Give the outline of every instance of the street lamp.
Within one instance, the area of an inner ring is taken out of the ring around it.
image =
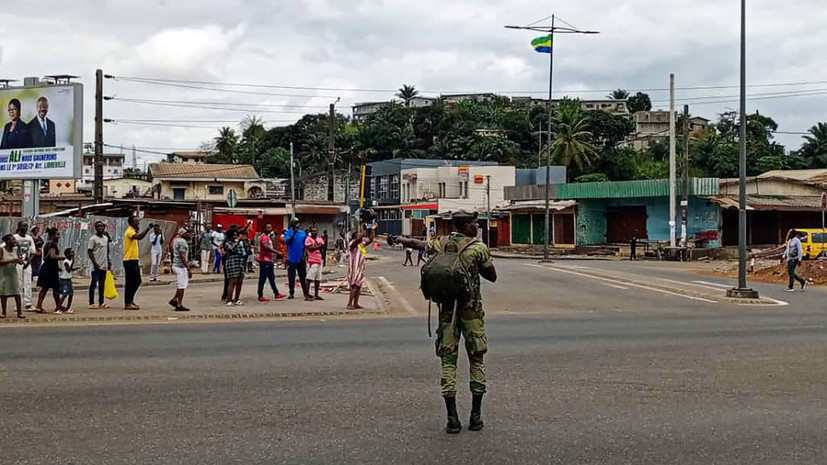
[[[737,298],[759,298],[758,292],[747,287],[746,274],[746,263],[747,259],[746,240],[746,147],[747,128],[746,105],[746,0],[741,0],[741,31],[740,54],[740,110],[739,165],[739,251],[738,286],[727,291],[727,296]]]
[[[550,37],[551,46],[549,50],[549,79],[548,102],[548,148],[546,152],[546,165],[545,188],[544,196],[545,198],[545,213],[544,246],[543,261],[549,261],[550,227],[550,154],[552,119],[552,99],[553,77],[554,33],[567,34],[600,34],[596,31],[579,30],[562,20],[559,20],[567,26],[556,26],[556,15],[551,15],[551,26],[536,26],[537,22],[526,26],[504,26],[508,29],[528,30],[547,33]],[[544,18],[541,22],[548,18]]]

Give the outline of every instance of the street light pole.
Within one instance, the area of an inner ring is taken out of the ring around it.
[[[550,231],[550,151],[552,139],[552,126],[553,106],[552,102],[553,88],[553,59],[555,46],[554,39],[554,33],[585,34],[600,34],[596,31],[580,30],[561,20],[559,20],[567,26],[557,26],[555,22],[559,19],[555,15],[551,15],[551,27],[545,26],[536,26],[537,22],[531,24],[526,26],[505,26],[505,28],[511,29],[528,30],[547,33],[550,37],[551,46],[549,52],[549,81],[548,104],[548,132],[546,154],[545,186],[544,190],[545,208],[544,248],[543,255],[543,261],[549,261]]]
[[[741,0],[741,31],[740,54],[740,106],[739,169],[739,249],[738,282],[737,288],[728,290],[726,296],[740,298],[758,298],[758,292],[747,287],[746,272],[747,253],[746,246],[746,225],[747,221],[746,210],[746,139],[747,135],[746,98],[746,0]]]

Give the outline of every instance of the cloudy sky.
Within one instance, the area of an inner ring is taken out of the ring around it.
[[[538,33],[503,29],[506,24],[524,25],[554,13],[577,27],[601,31],[599,36],[562,36],[556,41],[555,96],[603,97],[612,88],[649,91],[656,107],[667,107],[668,74],[674,71],[678,87],[717,87],[678,90],[678,104],[689,103],[694,114],[712,118],[724,110],[737,108],[739,9],[738,0],[591,0],[540,2],[525,0],[112,0],[40,0],[35,11],[30,2],[3,2],[0,14],[0,79],[61,73],[79,75],[85,86],[85,140],[93,139],[94,71],[98,68],[117,76],[310,88],[219,87],[225,92],[106,79],[105,94],[125,99],[157,99],[161,105],[112,101],[105,104],[105,117],[117,120],[141,120],[149,124],[107,124],[104,142],[149,150],[194,149],[203,141],[210,140],[220,125],[235,125],[246,114],[257,113],[270,126],[287,124],[307,112],[321,111],[338,96],[339,108],[349,114],[352,103],[388,99],[402,83],[414,84],[427,96],[443,92],[488,91],[541,97],[547,88],[548,56],[534,53],[528,44]],[[798,133],[827,118],[823,110],[827,101],[827,27],[827,7],[822,0],[749,0],[748,77],[753,97],[747,108],[776,118],[782,131]],[[783,134],[777,138],[791,149],[799,146],[801,135]],[[236,111],[186,107],[183,101],[213,107],[231,106]],[[159,156],[139,152],[139,164]]]

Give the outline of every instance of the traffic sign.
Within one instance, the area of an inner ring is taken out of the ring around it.
[[[237,205],[237,195],[234,189],[229,189],[228,193],[227,194],[227,203],[230,208],[235,208]]]

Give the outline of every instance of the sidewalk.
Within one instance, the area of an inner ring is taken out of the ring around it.
[[[560,255],[550,254],[550,260],[555,261],[575,260],[598,261],[615,261],[620,259],[619,257],[611,256],[572,255]],[[493,258],[507,259],[541,260],[544,258],[542,253],[536,254],[538,253],[518,253],[502,252],[495,249],[490,251]]]
[[[219,302],[223,286],[223,277],[216,275],[200,276],[195,274],[184,298],[184,306],[191,308],[190,312],[175,312],[168,302],[176,291],[170,276],[163,276],[159,283],[144,283],[139,290],[136,300],[142,310],[128,311],[123,309],[121,279],[118,288],[120,298],[107,302],[111,309],[87,309],[88,291],[79,289],[83,280],[78,280],[73,307],[75,314],[40,314],[32,312],[25,312],[26,319],[17,319],[13,301],[9,301],[6,319],[0,319],[0,326],[14,326],[44,323],[106,323],[190,320],[210,320],[332,316],[339,315],[379,315],[387,312],[381,296],[374,292],[375,286],[368,280],[363,289],[360,303],[364,308],[360,310],[347,310],[348,292],[346,286],[340,287],[336,293],[329,292],[339,284],[340,279],[332,278],[333,274],[326,274],[319,295],[325,300],[308,302],[303,300],[300,287],[296,288],[296,298],[262,303],[257,301],[257,276],[249,276],[245,281],[242,294],[244,305],[228,307]],[[282,293],[287,293],[286,275],[278,273],[276,283]],[[53,309],[54,305],[50,294],[44,302],[44,309]],[[264,295],[272,300],[272,292],[266,286]]]

